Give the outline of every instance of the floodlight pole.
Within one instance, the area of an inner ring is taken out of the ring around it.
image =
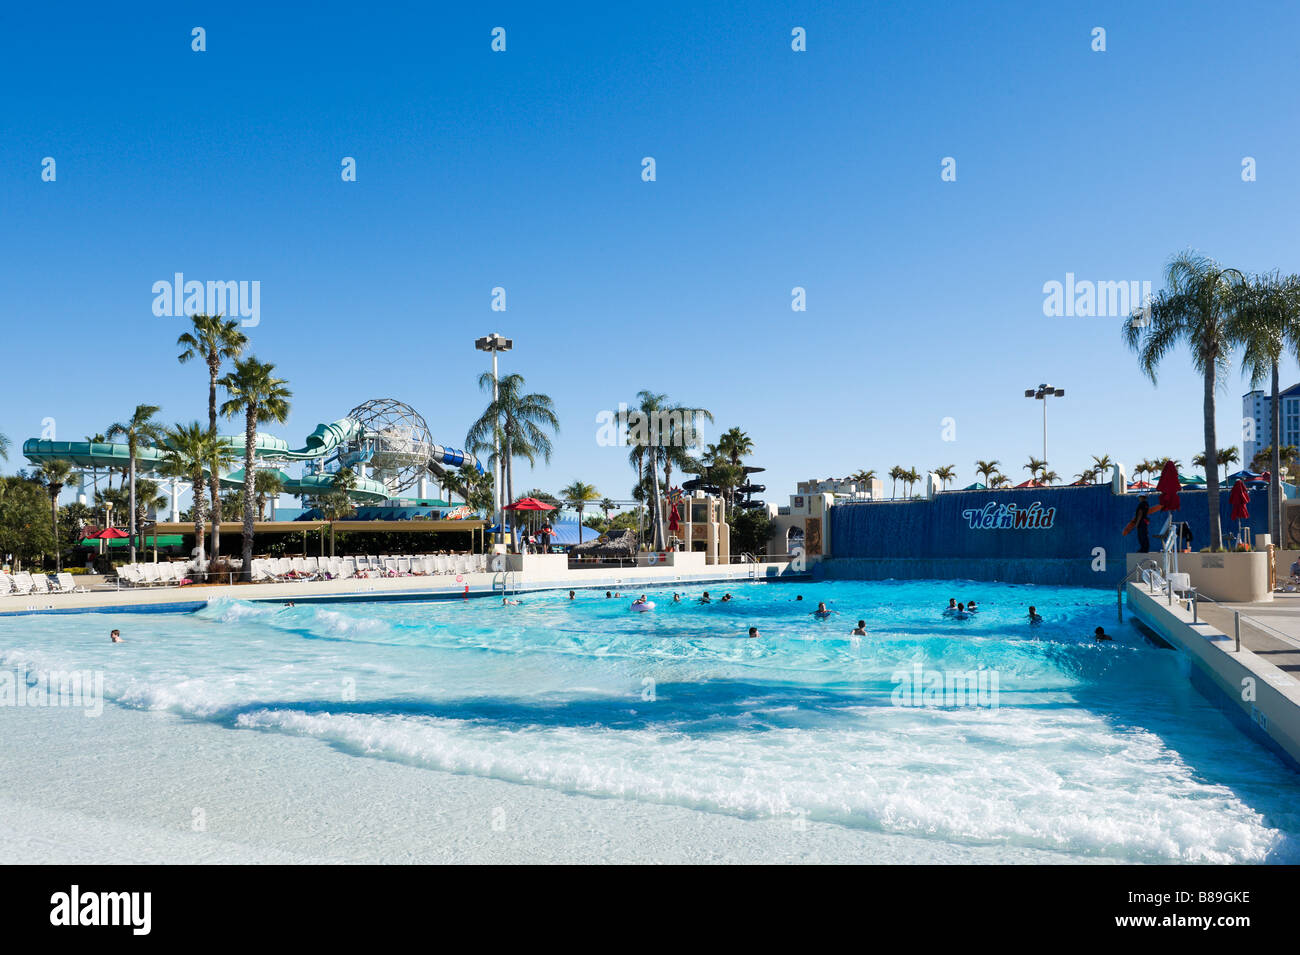
[[[503,506],[501,488],[504,477],[504,466],[500,454],[500,433],[499,420],[494,423],[494,461],[493,476],[494,480],[493,499],[494,516],[498,530],[498,545],[504,540]],[[490,352],[492,356],[493,390],[493,404],[496,408],[499,399],[499,385],[498,356],[500,352],[512,350],[513,342],[497,333],[493,333],[476,340],[475,345],[477,350]]]
[[[1046,468],[1047,456],[1047,397],[1065,397],[1064,389],[1057,388],[1049,384],[1039,384],[1036,388],[1026,389],[1024,393],[1026,398],[1032,398],[1043,402],[1043,459]]]

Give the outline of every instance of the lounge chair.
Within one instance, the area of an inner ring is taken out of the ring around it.
[[[88,593],[89,589],[85,587],[77,585],[72,574],[68,572],[62,572],[56,575],[55,581],[60,592],[65,593]]]
[[[19,572],[13,576],[14,588],[13,592],[17,595],[27,595],[31,593],[33,588],[33,581],[30,573],[26,572]]]
[[[51,593],[48,577],[42,573],[31,574],[32,587],[30,591],[34,594],[47,594]]]

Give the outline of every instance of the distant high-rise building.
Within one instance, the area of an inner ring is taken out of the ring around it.
[[[1250,467],[1252,460],[1259,451],[1273,443],[1271,420],[1271,397],[1268,392],[1257,389],[1243,395],[1243,444],[1242,467]],[[1300,382],[1280,392],[1282,446],[1300,446]]]

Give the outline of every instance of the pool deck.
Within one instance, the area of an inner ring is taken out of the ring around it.
[[[0,597],[0,616],[35,614],[103,612],[185,612],[200,609],[213,600],[227,599],[268,602],[322,603],[446,599],[491,597],[507,585],[511,594],[558,589],[604,589],[630,591],[760,581],[807,579],[808,573],[791,570],[789,563],[776,563],[682,566],[601,567],[570,569],[552,564],[530,569],[526,560],[523,569],[506,574],[487,572],[382,578],[363,578],[247,584],[221,584],[91,590],[84,593]]]
[[[1144,584],[1129,583],[1126,589],[1128,610],[1142,623],[1188,657],[1198,673],[1221,692],[1212,695],[1253,734],[1269,743],[1293,769],[1300,770],[1300,594],[1274,593],[1270,601],[1219,604],[1199,600],[1194,613],[1186,603],[1170,602],[1166,594],[1152,591]],[[1236,623],[1240,620],[1240,650],[1236,640]]]

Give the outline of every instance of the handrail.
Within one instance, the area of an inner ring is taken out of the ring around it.
[[[1123,593],[1125,585],[1141,571],[1153,569],[1159,570],[1159,563],[1152,558],[1147,558],[1138,562],[1131,571],[1126,574],[1117,585],[1117,605],[1119,622],[1123,624]]]

